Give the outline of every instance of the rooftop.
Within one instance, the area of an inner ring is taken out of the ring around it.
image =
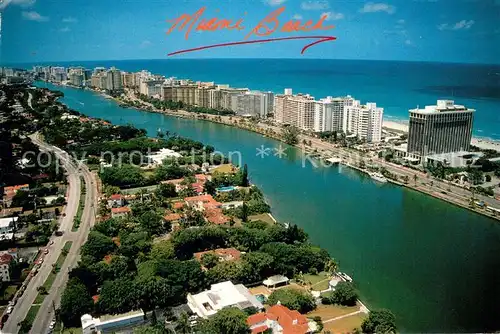
[[[179,214],[175,213],[169,213],[171,214],[167,214],[163,217],[165,221],[171,222],[173,221],[180,220],[181,218],[181,216]]]
[[[128,207],[121,207],[117,208],[113,208],[111,209],[112,213],[126,213],[131,212],[131,209]]]
[[[429,106],[425,106],[425,108],[421,109],[417,107],[416,109],[411,109],[410,112],[425,113],[429,114],[430,113],[451,112],[464,111],[472,112],[476,110],[472,109],[469,109],[462,105],[455,105],[453,100],[438,100],[436,105]]]
[[[18,220],[18,217],[8,217],[6,218],[0,218],[0,228],[5,228],[9,227]]]
[[[204,254],[212,253],[218,256],[224,261],[239,260],[241,256],[241,252],[234,248],[219,248],[219,249],[200,252],[194,253],[194,257],[198,260],[202,260],[201,259]]]
[[[0,265],[9,264],[13,260],[13,256],[9,254],[5,253],[4,253],[0,255]]]

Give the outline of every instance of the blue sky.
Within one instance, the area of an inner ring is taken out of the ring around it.
[[[167,53],[183,49],[218,43],[239,41],[270,12],[285,5],[285,10],[279,17],[280,25],[291,19],[318,20],[323,14],[328,16],[327,24],[336,25],[334,30],[311,32],[307,34],[330,35],[338,37],[336,41],[323,43],[310,48],[304,55],[300,55],[300,49],[308,42],[300,41],[289,41],[265,44],[227,47],[174,56],[180,58],[301,58],[366,59],[487,63],[500,63],[500,0],[393,0],[389,1],[335,0],[170,0],[0,0],[2,15],[2,63],[57,61],[126,59],[158,59],[167,58]],[[203,6],[207,6],[204,18],[244,19],[242,31],[193,32],[187,41],[183,32],[175,31],[169,35],[165,33],[171,25],[166,20],[175,18],[184,13],[193,13]],[[276,33],[272,37],[279,37],[306,34],[298,32],[285,34]]]

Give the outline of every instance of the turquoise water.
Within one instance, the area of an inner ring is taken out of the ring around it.
[[[226,187],[221,187],[216,189],[217,191],[222,192],[229,192],[234,190],[236,188],[232,186],[228,186]]]
[[[420,106],[435,104],[437,99],[453,99],[458,103],[477,110],[474,123],[474,135],[500,140],[500,65],[433,63],[382,61],[336,60],[279,59],[164,59],[155,60],[99,61],[75,63],[58,63],[63,66],[80,65],[90,68],[101,66],[109,67],[114,66],[122,70],[135,71],[146,69],[153,73],[205,81],[212,81],[229,84],[235,87],[248,87],[252,89],[267,90],[281,93],[286,88],[292,88],[294,92],[309,93],[317,98],[350,94],[364,102],[375,102],[384,109],[384,118],[396,120],[408,119],[408,109]],[[29,67],[33,64],[22,64],[20,66]]]
[[[47,87],[62,90],[65,95],[63,103],[90,116],[103,118],[118,124],[131,123],[138,127],[147,129],[153,137],[159,128],[211,144],[224,153],[238,150],[241,154],[243,162],[248,164],[251,181],[261,187],[273,209],[273,215],[280,221],[298,224],[308,232],[313,242],[325,248],[339,261],[341,269],[353,277],[364,301],[372,308],[389,308],[396,314],[399,328],[407,332],[470,332],[500,330],[497,302],[500,298],[500,227],[498,222],[413,191],[388,184],[378,184],[369,178],[345,167],[315,168],[308,162],[303,165],[300,151],[288,147],[287,157],[281,159],[271,154],[262,158],[256,155],[258,148],[277,148],[281,143],[251,132],[209,122],[181,119],[119,107],[113,102],[87,91],[49,85]]]

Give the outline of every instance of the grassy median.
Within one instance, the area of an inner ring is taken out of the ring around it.
[[[86,190],[84,177],[80,176],[81,189],[81,193],[77,212],[73,222],[72,231],[75,232],[77,231],[80,225],[83,212],[83,209],[85,205],[85,198]]]
[[[50,290],[53,283],[60,269],[63,264],[72,245],[72,241],[67,241],[63,247],[61,253],[58,258],[52,270],[42,286],[38,288],[39,293],[35,299],[34,304],[40,304],[44,301],[45,296]]]

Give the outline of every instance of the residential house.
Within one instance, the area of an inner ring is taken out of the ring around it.
[[[207,221],[213,224],[218,225],[222,225],[226,224],[230,222],[230,218],[223,214],[223,212],[221,208],[215,207],[206,207],[204,211],[204,215]]]
[[[112,208],[115,207],[122,207],[124,204],[124,199],[122,195],[120,194],[112,194],[108,200],[108,207]]]
[[[123,314],[107,315],[102,316],[99,318],[94,318],[90,315],[86,314],[81,317],[82,329],[82,334],[110,333],[121,332],[121,330],[129,330],[145,322],[145,313],[141,310],[135,310]]]
[[[0,255],[0,279],[2,282],[6,282],[10,281],[10,271],[9,273],[10,268],[10,264],[13,260],[13,256],[7,253],[5,253]]]
[[[128,216],[131,212],[131,209],[128,207],[120,207],[116,208],[111,208],[112,218],[124,217]]]
[[[198,196],[188,197],[183,200],[185,201],[187,206],[199,211],[204,211],[206,208],[211,207],[221,207],[221,203],[217,202],[211,195],[200,195]]]
[[[14,235],[14,230],[15,224],[18,219],[18,217],[10,217],[6,218],[1,218],[0,221],[0,241],[5,240],[12,240],[12,239]]]
[[[194,256],[196,260],[201,261],[201,258],[206,254],[213,254],[217,256],[221,262],[228,261],[235,261],[239,260],[241,256],[241,252],[234,248],[218,248],[220,249],[211,250],[200,252],[194,253]]]
[[[189,294],[187,296],[187,303],[190,309],[200,317],[207,318],[215,314],[220,310],[226,307],[236,307],[242,310],[252,307],[254,307],[259,310],[263,310],[263,305],[256,297],[251,294],[245,286],[241,284],[235,285],[230,281],[227,281],[211,285],[211,289],[207,290],[195,295]]]
[[[312,333],[318,329],[314,321],[309,321],[306,317],[295,310],[291,310],[284,306],[279,304],[277,304],[268,309],[266,313],[259,313],[252,315],[247,318],[247,323],[253,334],[263,333],[270,330],[274,334],[303,334]]]
[[[176,230],[179,228],[182,217],[180,214],[176,213],[167,213],[163,218],[164,222],[169,223],[171,224],[172,230]]]

